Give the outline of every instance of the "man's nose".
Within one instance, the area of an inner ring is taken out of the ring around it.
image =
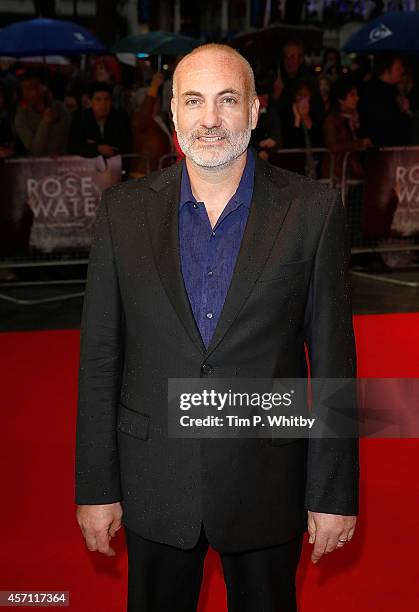
[[[205,105],[203,114],[201,120],[202,125],[207,128],[212,128],[220,126],[220,116],[218,108],[215,103],[209,103]]]

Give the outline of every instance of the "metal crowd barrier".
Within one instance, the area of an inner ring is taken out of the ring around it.
[[[296,148],[280,149],[275,150],[269,160],[272,164],[292,171],[301,173],[309,177],[333,187],[334,183],[334,156],[329,150],[323,147],[312,147],[310,148],[300,149]],[[326,156],[328,159],[328,176],[322,178],[322,164]]]
[[[158,164],[158,170],[164,169],[165,168],[176,163],[176,162],[178,158],[178,153],[174,152],[173,152],[166,154],[161,157]]]
[[[355,255],[372,253],[409,252],[419,249],[418,238],[399,239],[396,243],[383,240],[366,238],[362,233],[361,218],[363,199],[364,180],[351,179],[349,172],[349,159],[351,152],[344,155],[342,171],[342,179],[339,184],[334,177],[334,155],[325,148],[312,148],[310,149],[282,149],[274,151],[270,162],[295,171],[294,162],[298,161],[299,171],[332,187],[336,187],[341,190],[343,202],[347,209],[351,241],[351,253]],[[70,266],[86,266],[88,262],[88,251],[73,251],[42,253],[31,252],[19,255],[0,258],[0,269],[28,269],[60,267],[64,270]],[[136,154],[122,155],[122,181],[150,173],[150,164],[147,156]],[[67,278],[32,280],[13,280],[0,283],[1,288],[73,285],[85,285],[86,277],[82,278]],[[84,296],[84,291],[72,292],[34,299],[23,299],[0,292],[0,300],[22,305],[40,304],[76,298]],[[419,286],[419,282],[402,280],[369,272],[365,270],[351,267],[352,274],[394,284],[415,287]],[[158,167],[161,169],[176,162],[177,153],[170,153],[160,158]],[[328,156],[328,176],[320,177],[322,161]],[[419,150],[419,147],[406,147],[402,150]],[[11,159],[9,163],[16,161],[24,163],[23,159],[15,160]],[[384,150],[401,150],[396,148]]]
[[[146,175],[150,173],[151,168],[149,159],[146,155],[140,154],[133,153],[129,154],[125,154],[121,155],[122,161],[122,180],[128,180],[132,178],[139,178]]]
[[[88,250],[56,251],[49,253],[30,251],[23,253],[6,256],[0,256],[0,269],[13,271],[21,269],[30,270],[36,269],[67,268],[71,266],[87,266],[89,254]],[[26,287],[69,286],[85,285],[86,277],[84,273],[83,278],[59,278],[53,279],[49,278],[38,280],[20,280],[0,281],[0,290]],[[122,159],[122,166],[121,175],[123,181],[145,175],[150,172],[150,162],[147,156],[139,154],[123,154]],[[84,290],[56,294],[51,296],[33,299],[21,298],[0,291],[0,300],[18,305],[35,305],[68,300],[84,296]],[[11,158],[4,162],[8,164],[23,164],[29,159],[31,163],[40,161],[36,158]],[[46,159],[41,159],[45,163]]]
[[[400,253],[411,253],[419,250],[419,238],[418,234],[406,237],[388,237],[384,236],[373,238],[366,236],[362,227],[362,218],[365,183],[365,179],[354,179],[350,177],[350,156],[357,153],[347,152],[344,156],[342,170],[342,179],[340,183],[334,183],[341,191],[343,203],[347,209],[348,222],[350,234],[351,255],[362,255],[375,254],[380,255]],[[352,265],[350,271],[352,275],[391,284],[415,288],[419,286],[419,281],[411,280],[405,280],[391,276],[384,272],[373,272],[362,266]],[[413,146],[411,147],[389,147],[378,149],[378,152],[417,151],[419,156],[419,147]],[[419,267],[414,263],[409,263],[394,270],[413,269]]]
[[[66,252],[41,253],[31,252],[11,257],[0,257],[0,268],[15,270],[22,269],[63,268],[71,266],[88,266],[88,251],[72,251]],[[304,172],[309,175],[317,171],[311,162],[315,162],[324,155],[329,155],[330,178],[320,179],[332,186],[333,166],[333,158],[326,148],[312,148],[310,149],[282,149],[275,152],[277,159],[284,161],[284,157],[304,159]],[[150,163],[147,156],[133,153],[122,155],[122,180],[127,180],[145,175],[150,172]],[[85,285],[86,279],[84,275],[84,278],[69,278],[33,280],[20,280],[4,281],[0,283],[1,289],[24,287]],[[48,303],[83,297],[84,291],[75,291],[34,299],[20,298],[1,292],[0,299],[18,305],[31,305]],[[172,152],[161,157],[157,168],[162,169],[176,162],[178,157],[177,153]],[[25,163],[26,158],[8,159],[8,163]],[[31,158],[31,162],[37,159]]]

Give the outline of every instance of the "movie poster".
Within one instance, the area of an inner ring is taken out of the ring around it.
[[[419,150],[385,150],[383,151],[369,152],[367,158],[363,213],[363,228],[365,236],[378,238],[390,236],[409,237],[419,234]]]
[[[48,253],[56,251],[88,250],[91,242],[92,231],[102,191],[121,180],[121,157],[117,156],[107,159],[100,157],[89,159],[75,156],[58,158],[16,159],[1,166],[1,183],[6,192],[2,200],[2,219],[3,231],[9,238],[13,237],[14,245],[21,248],[25,242],[30,251]],[[9,244],[7,251],[13,254],[13,244]]]

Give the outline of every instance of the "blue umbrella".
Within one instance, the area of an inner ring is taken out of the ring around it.
[[[84,28],[70,21],[36,18],[38,19],[21,21],[11,24],[0,31],[0,56],[11,56],[17,58],[29,56],[65,55],[75,54],[100,53],[106,52],[104,46]]]
[[[393,11],[382,15],[364,26],[349,39],[343,47],[342,50],[346,52],[366,52],[371,53],[383,51],[389,51],[411,53],[415,53],[419,52],[419,12],[415,11]]]

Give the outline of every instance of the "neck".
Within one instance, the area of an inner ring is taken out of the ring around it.
[[[186,158],[186,164],[190,181],[192,192],[197,201],[203,201],[211,207],[211,202],[215,202],[214,208],[221,203],[226,203],[236,191],[245,167],[247,158],[247,148],[240,156],[228,164],[213,168],[208,168],[196,165],[190,158]]]

